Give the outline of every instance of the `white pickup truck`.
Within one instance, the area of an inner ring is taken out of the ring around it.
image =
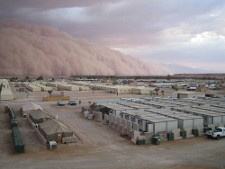
[[[225,127],[218,127],[213,131],[214,130],[210,130],[206,131],[206,135],[209,137],[215,138],[218,139],[221,137],[224,137],[225,135]]]

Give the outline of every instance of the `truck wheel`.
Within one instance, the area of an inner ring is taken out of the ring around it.
[[[220,137],[218,134],[216,138],[218,141]]]

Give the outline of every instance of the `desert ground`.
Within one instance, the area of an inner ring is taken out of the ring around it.
[[[42,102],[42,97],[48,94],[47,92],[29,92],[29,96],[24,92],[16,92],[16,89],[12,86],[13,91],[16,97],[15,101],[0,102],[0,169],[58,169],[134,169],[161,169],[165,168],[170,169],[225,169],[225,137],[219,140],[209,139],[204,136],[181,140],[163,142],[159,145],[134,145],[131,141],[121,137],[119,132],[100,122],[84,119],[81,110],[81,106],[87,106],[89,101],[93,102],[96,101],[114,100],[124,97],[144,97],[140,95],[118,95],[105,93],[104,91],[88,91],[64,92],[65,95],[69,95],[77,101],[81,99],[81,104],[76,106],[71,106],[67,105],[62,107],[56,105],[56,102]],[[38,139],[30,125],[28,124],[27,120],[18,114],[17,118],[19,127],[25,143],[25,153],[21,154],[15,154],[13,148],[11,132],[8,114],[3,111],[6,105],[14,108],[16,112],[27,102],[33,102],[39,104],[53,116],[58,116],[59,120],[75,132],[78,137],[82,139],[82,143],[78,144],[59,144],[57,149],[51,150],[47,149]],[[170,95],[170,91],[165,91],[165,95]],[[57,93],[59,91],[53,91]]]

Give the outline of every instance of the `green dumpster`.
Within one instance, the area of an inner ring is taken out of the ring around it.
[[[199,136],[199,132],[198,129],[192,129],[192,133],[195,137]]]
[[[159,145],[161,142],[160,136],[156,135],[152,137],[152,144],[157,145]]]
[[[136,142],[137,145],[144,145],[145,144],[145,140],[141,140],[137,139]]]
[[[180,132],[180,136],[184,139],[186,139],[187,135],[186,137],[186,132],[187,131],[183,130],[181,131]]]
[[[173,132],[169,132],[168,134],[167,132],[167,137],[168,141],[173,141],[174,139],[174,133]]]

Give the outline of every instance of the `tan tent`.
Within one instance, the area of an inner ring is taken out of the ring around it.
[[[31,103],[28,103],[22,106],[21,111],[22,116],[27,117],[28,114],[29,116],[29,112],[35,110],[42,110],[43,111],[42,107],[40,105],[33,103],[29,102]]]
[[[40,131],[43,135],[48,141],[53,140],[54,140],[59,143],[60,142],[61,142],[63,137],[69,137],[73,136],[73,132],[66,126],[60,122],[53,119],[49,119],[45,121],[44,122],[39,124],[39,127],[38,127]]]
[[[29,116],[31,120],[35,123],[41,123],[47,120],[48,119],[49,119],[53,118],[44,111],[39,109],[40,110],[34,110],[28,111]]]

